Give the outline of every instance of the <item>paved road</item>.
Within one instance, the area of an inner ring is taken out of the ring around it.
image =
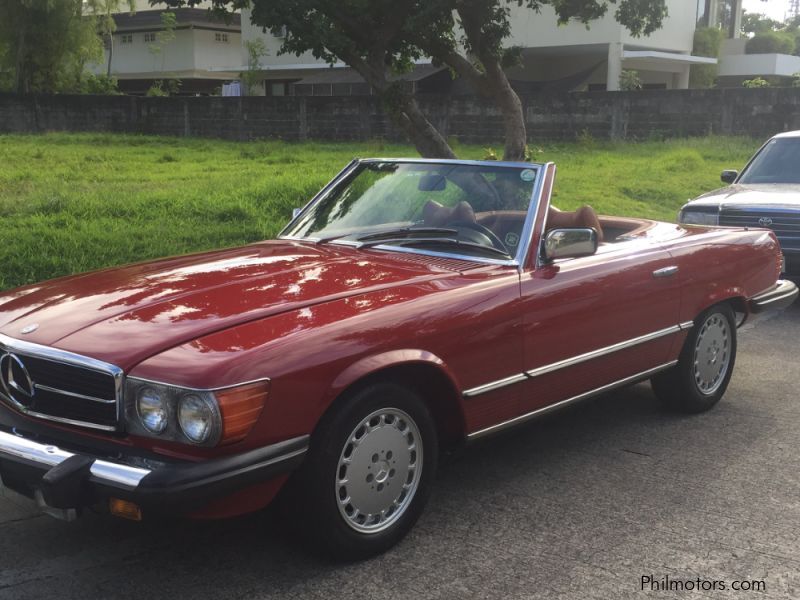
[[[277,534],[268,514],[222,523],[135,524],[89,515],[73,524],[60,523],[0,499],[0,598],[164,598],[196,600],[230,598],[455,598],[601,598],[800,598],[800,408],[797,397],[800,308],[794,307],[784,314],[741,330],[739,360],[731,387],[721,405],[706,415],[686,417],[662,413],[646,384],[610,394],[471,449],[444,468],[428,510],[407,540],[387,555],[361,564],[339,567],[308,556]],[[700,592],[641,592],[641,576],[725,581],[766,580],[766,593]]]

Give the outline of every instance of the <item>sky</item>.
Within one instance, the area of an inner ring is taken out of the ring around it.
[[[776,20],[783,20],[786,15],[790,4],[790,0],[768,0],[765,2],[761,0],[743,0],[743,6],[746,12],[761,14],[765,14],[769,17]]]

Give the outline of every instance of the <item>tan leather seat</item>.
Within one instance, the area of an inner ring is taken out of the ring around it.
[[[552,206],[549,206],[546,227],[547,231],[557,228],[594,228],[598,236],[598,242],[603,242],[603,230],[599,219],[596,213],[592,207],[586,205],[573,212],[569,211],[562,211]]]
[[[435,227],[440,227],[448,223],[459,222],[464,222],[475,223],[476,219],[474,211],[470,204],[465,201],[461,201],[453,207],[446,207],[435,201],[429,200],[423,207],[422,212],[423,220],[425,225]]]

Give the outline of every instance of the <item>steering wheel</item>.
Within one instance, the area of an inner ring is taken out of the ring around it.
[[[496,235],[492,230],[476,222],[461,221],[446,223],[445,227],[451,227],[470,230],[479,235],[469,235],[465,236],[471,241],[483,245],[487,245],[487,243],[496,249],[511,255],[508,249],[505,245]]]

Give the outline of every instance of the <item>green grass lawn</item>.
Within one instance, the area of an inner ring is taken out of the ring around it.
[[[289,219],[292,208],[302,205],[354,156],[415,156],[412,147],[379,143],[288,143],[276,141],[238,142],[105,134],[0,135],[0,289],[96,268],[210,248],[237,245],[274,236]],[[534,145],[534,161],[555,161],[559,166],[555,203],[565,210],[589,203],[602,213],[674,220],[677,210],[687,199],[719,186],[719,172],[724,168],[739,168],[760,144],[754,139],[717,137],[663,142],[613,143],[584,140],[575,143]],[[476,146],[457,146],[456,150],[463,158],[483,158],[484,149]]]

